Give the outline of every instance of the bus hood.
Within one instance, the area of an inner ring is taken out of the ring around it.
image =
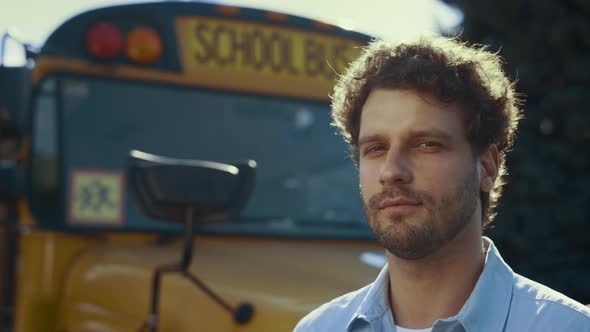
[[[233,237],[201,237],[196,240],[193,260],[190,269],[193,274],[233,307],[242,302],[252,303],[255,310],[254,318],[244,326],[236,324],[229,313],[188,280],[175,273],[164,276],[160,293],[159,318],[161,331],[193,331],[202,327],[209,331],[245,331],[270,332],[291,331],[300,318],[326,301],[372,282],[385,262],[382,248],[371,242],[271,239],[258,239]],[[152,277],[155,266],[179,262],[181,245],[175,244],[145,246],[102,244],[88,249],[76,258],[65,281],[63,302],[60,308],[60,328],[76,331],[135,331],[148,316],[151,298]]]

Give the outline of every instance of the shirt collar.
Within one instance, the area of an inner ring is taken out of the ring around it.
[[[470,296],[458,314],[457,318],[467,331],[501,331],[506,322],[512,296],[514,274],[511,268],[505,263],[496,247],[489,238],[485,237],[483,239],[489,246],[483,270]]]
[[[389,298],[389,278],[388,265],[386,264],[382,269],[374,282],[370,286],[362,301],[350,320],[347,325],[347,331],[350,331],[355,322],[359,320],[367,322],[377,319],[385,313],[390,311]]]
[[[492,241],[487,237],[483,237],[483,241],[489,246],[486,256],[483,270],[470,296],[460,311],[456,316],[438,320],[444,324],[459,320],[466,331],[479,331],[502,330],[508,315],[509,305],[511,300],[514,274],[510,267],[505,263]],[[347,325],[347,330],[350,331],[351,327],[359,320],[370,322],[379,318],[385,313],[389,313],[390,309],[388,294],[389,288],[389,275],[388,268],[386,264],[376,279],[371,285],[356,311]]]

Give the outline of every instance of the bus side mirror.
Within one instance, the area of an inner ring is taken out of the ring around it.
[[[19,145],[22,139],[22,134],[20,130],[13,121],[8,119],[8,115],[0,104],[0,200],[12,200],[24,197],[25,193],[25,171],[21,163],[20,150]]]
[[[4,136],[8,135],[17,136],[28,135],[30,128],[30,114],[29,107],[31,94],[32,78],[31,69],[28,67],[5,67],[0,64],[0,120],[2,129]]]
[[[31,70],[27,67],[6,67],[0,64],[0,199],[5,200],[17,199],[25,196],[27,178],[24,165],[26,162],[23,151],[27,151],[29,131],[28,102],[30,96],[31,76]]]
[[[176,223],[185,223],[187,210],[192,209],[192,223],[205,224],[230,220],[240,212],[249,197],[253,187],[254,171],[256,164],[253,160],[237,166],[207,161],[167,158],[134,150],[130,152],[127,169],[127,180],[131,195],[139,209],[148,217]]]
[[[245,204],[253,188],[254,171],[256,164],[253,160],[237,166],[207,161],[168,158],[133,150],[130,154],[127,169],[127,179],[131,194],[137,206],[146,216],[171,222],[184,223],[185,227],[182,255],[178,263],[158,265],[154,271],[151,295],[150,316],[141,327],[156,331],[158,327],[158,312],[162,275],[169,273],[178,273],[204,292],[214,301],[231,314],[236,324],[247,324],[254,316],[254,306],[248,303],[242,303],[236,306],[231,305],[195,276],[189,270],[193,255],[194,247],[193,224],[203,225],[213,222],[227,221],[239,213]]]
[[[7,200],[13,200],[21,198],[25,196],[25,171],[21,165],[11,160],[0,160],[0,201]]]

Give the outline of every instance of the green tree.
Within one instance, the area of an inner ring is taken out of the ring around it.
[[[581,302],[590,303],[590,76],[590,1],[580,0],[446,0],[450,4],[456,6],[465,13],[459,36],[470,43],[490,44],[491,50],[499,52],[506,62],[506,70],[513,79],[517,79],[517,90],[526,94],[525,118],[522,122],[515,147],[508,157],[509,181],[493,227],[487,230],[515,271],[549,286]]]

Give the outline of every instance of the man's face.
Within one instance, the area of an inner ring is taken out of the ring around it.
[[[481,223],[481,211],[479,200],[480,186],[478,162],[472,152],[464,130],[460,111],[457,105],[442,105],[432,98],[407,90],[375,89],[370,94],[362,110],[359,138],[359,166],[361,190],[365,210],[370,227],[387,250],[398,257],[409,260],[419,259],[430,255],[452,239],[471,222]]]

